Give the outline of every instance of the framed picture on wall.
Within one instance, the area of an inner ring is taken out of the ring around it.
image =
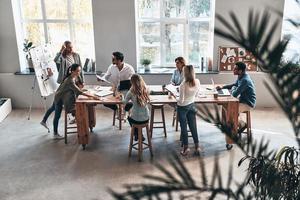
[[[240,47],[223,47],[219,46],[218,53],[218,67],[219,71],[232,71],[234,67],[236,62],[240,61],[245,63],[247,67],[247,71],[257,71],[258,69],[257,64],[257,60],[253,55],[252,53]]]

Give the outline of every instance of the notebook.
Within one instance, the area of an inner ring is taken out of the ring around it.
[[[217,90],[219,96],[231,96],[231,95],[228,89],[219,89],[221,90]],[[211,78],[212,86],[213,84],[213,86],[214,91],[216,87],[215,86],[213,78]]]

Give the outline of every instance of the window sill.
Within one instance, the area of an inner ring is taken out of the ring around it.
[[[30,72],[24,71],[22,72],[16,72],[13,74],[18,75],[35,75],[35,72]],[[96,73],[99,74],[100,73],[101,74],[100,70],[99,72],[84,72],[84,75],[95,75]]]
[[[146,71],[142,68],[138,69],[137,72],[138,74],[147,75],[155,74],[156,75],[168,75],[173,74],[173,73],[175,69],[176,68],[151,68],[150,71]],[[198,68],[196,68],[195,71],[196,74],[217,74],[220,72],[218,71],[202,71]]]

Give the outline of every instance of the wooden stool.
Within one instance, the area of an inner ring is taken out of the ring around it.
[[[245,112],[241,112],[246,114],[246,116],[247,130],[246,128],[247,132],[246,132],[247,134],[247,138],[249,143],[252,138],[251,123],[251,116],[250,111],[243,111]]]
[[[178,131],[178,116],[177,109],[175,106],[173,114],[173,116],[172,126],[176,125],[175,126],[175,131]]]
[[[113,126],[115,126],[115,123],[116,119],[119,120],[119,130],[121,130],[122,119],[123,121],[125,117],[125,113],[124,106],[125,105],[121,104],[116,106],[118,107],[115,111],[114,109],[113,116]]]
[[[65,109],[65,121],[64,140],[66,145],[67,143],[67,135],[69,134],[73,134],[77,133],[77,126],[76,122],[75,124],[68,124],[68,116],[67,116],[68,114]]]
[[[129,158],[131,155],[132,149],[138,150],[138,161],[141,161],[142,157],[142,151],[147,148],[149,148],[151,156],[151,157],[153,156],[152,147],[151,138],[149,132],[149,124],[147,123],[143,124],[133,124],[131,130],[130,142],[129,149]],[[145,128],[146,128],[147,136],[148,143],[143,142],[142,137],[143,139],[142,129]],[[134,131],[136,127],[138,130],[138,142],[134,143],[133,144]],[[138,145],[138,148],[134,147],[137,145]],[[145,146],[147,147],[143,147],[143,143]]]
[[[150,128],[150,134],[152,139],[153,129],[156,128],[163,128],[164,130],[165,137],[167,137],[165,122],[164,107],[164,105],[162,104],[152,104],[151,107],[151,111]],[[156,109],[160,109],[161,110],[162,120],[163,121],[156,121],[155,123],[154,118],[154,114]],[[154,124],[162,124],[162,126],[154,126]]]

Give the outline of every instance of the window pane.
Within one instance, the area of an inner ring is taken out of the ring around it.
[[[149,59],[151,60],[151,64],[160,66],[160,58],[161,60],[160,53],[160,48],[158,47],[145,47],[141,46],[139,50],[140,53],[139,57],[142,59]]]
[[[174,59],[179,56],[184,56],[184,41],[183,43],[184,37],[184,25],[182,24],[169,24],[165,25],[165,31],[164,38],[166,50],[166,54],[165,63],[174,63]]]
[[[298,3],[296,1],[292,0],[287,0],[285,1],[284,10],[284,18],[282,28],[282,32],[283,38],[281,39],[290,39],[290,40],[287,47],[285,52],[284,53],[284,59],[287,61],[298,62],[299,64],[300,60],[300,48],[299,50],[300,42],[300,33],[299,28],[298,28],[289,22],[288,20],[292,20],[296,23],[300,24],[300,16],[299,18],[300,7]]]
[[[190,0],[190,11],[189,13],[190,17],[207,17],[211,16],[210,7],[210,1],[212,0]]]
[[[160,0],[138,0],[137,3],[138,3],[137,7],[138,13],[139,18],[159,18],[160,16]]]
[[[46,18],[49,19],[66,19],[68,18],[67,9],[67,0],[45,0],[46,14]]]
[[[208,57],[209,31],[209,23],[207,22],[190,22],[189,25],[190,32],[189,33],[188,52],[189,50],[189,60],[191,64],[197,63],[198,65],[201,61],[201,57]]]
[[[90,58],[95,59],[94,45],[93,40],[93,27],[91,23],[78,23],[74,24],[74,31],[75,29],[74,35],[75,37],[73,43],[74,41],[74,46],[78,53],[80,54],[82,63],[83,65],[86,58]]]
[[[139,34],[140,54],[140,58],[147,58],[151,60],[153,64],[160,64],[160,23],[139,23]]]
[[[48,29],[48,33],[49,37],[48,40],[52,45],[53,46],[55,51],[59,51],[62,45],[66,40],[70,40],[69,25],[66,23],[48,23],[47,25]]]
[[[22,2],[23,14],[25,19],[42,19],[41,6],[41,1],[39,0],[23,0]]]
[[[25,35],[26,39],[27,39],[32,42],[33,42],[33,46],[37,46],[45,43],[45,39],[43,27],[43,24],[39,23],[26,23],[25,25],[24,23]]]
[[[176,17],[185,17],[185,0],[164,0],[165,10],[165,17],[173,18]]]
[[[72,17],[75,19],[92,19],[92,5],[91,0],[73,0],[72,3]]]

